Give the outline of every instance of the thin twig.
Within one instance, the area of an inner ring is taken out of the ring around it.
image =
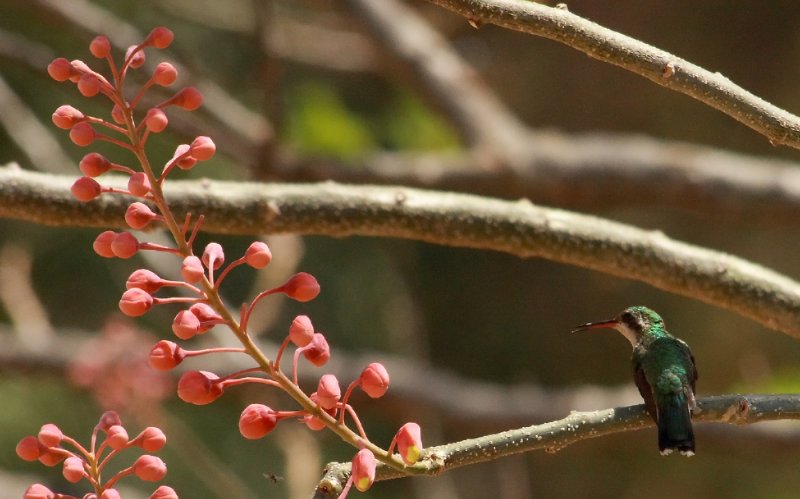
[[[411,239],[442,245],[499,251],[525,258],[539,257],[632,279],[725,308],[789,335],[800,337],[800,283],[764,267],[730,255],[672,240],[659,231],[647,231],[596,217],[536,206],[526,200],[511,202],[462,194],[434,192],[401,187],[349,186],[329,182],[318,184],[269,184],[205,181],[171,182],[171,198],[176,214],[205,213],[207,231],[232,234],[296,233],[341,237],[357,235]],[[73,177],[40,174],[7,167],[0,169],[0,216],[56,226],[121,227],[128,200],[122,196],[104,196],[90,203],[79,203],[67,192]]]
[[[503,456],[543,449],[548,452],[556,452],[573,443],[624,431],[636,430],[654,425],[643,404],[589,412],[574,412],[560,420],[466,440],[449,444],[425,448],[422,461],[407,469],[407,473],[381,466],[377,469],[376,480],[385,480],[402,477],[408,474],[434,476],[454,468],[496,459]],[[723,395],[698,399],[698,408],[693,416],[695,421],[724,423],[742,425],[766,421],[800,419],[800,394],[786,395]],[[349,476],[350,463],[332,463],[327,466],[324,475],[317,487],[315,498],[319,499],[336,497]]]
[[[551,39],[581,51],[593,58],[624,68],[667,88],[686,94],[726,114],[767,137],[772,144],[800,148],[800,118],[748,92],[718,72],[711,72],[665,51],[604,27],[573,14],[565,8],[553,8],[534,2],[519,0],[427,0],[466,17],[474,25],[487,23],[522,32]]]

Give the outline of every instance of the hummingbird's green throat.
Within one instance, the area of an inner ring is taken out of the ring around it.
[[[614,319],[584,324],[575,328],[572,332],[603,328],[615,329],[628,339],[633,347],[632,360],[635,383],[645,402],[648,412],[658,426],[659,448],[663,456],[677,449],[684,455],[694,455],[695,443],[691,420],[691,414],[695,407],[695,387],[697,376],[694,358],[687,344],[667,332],[663,320],[655,311],[643,306],[636,306],[625,309]]]

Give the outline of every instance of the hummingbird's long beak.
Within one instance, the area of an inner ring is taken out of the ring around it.
[[[591,329],[616,329],[616,327],[619,323],[618,319],[610,319],[602,321],[594,322],[587,323],[576,327],[570,332],[573,333],[583,331]]]

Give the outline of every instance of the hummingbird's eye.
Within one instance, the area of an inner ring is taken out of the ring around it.
[[[636,323],[634,316],[631,312],[625,312],[621,313],[620,319],[622,322],[628,325],[632,325]]]

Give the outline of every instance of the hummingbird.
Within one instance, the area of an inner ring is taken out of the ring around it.
[[[686,343],[668,333],[661,317],[652,309],[642,306],[634,306],[626,309],[612,319],[584,324],[575,328],[573,332],[599,328],[616,329],[631,343],[633,350],[631,359],[634,373],[634,381],[645,402],[646,409],[658,427],[658,445],[661,455],[671,454],[675,450],[688,457],[695,454],[695,442],[690,413],[696,408],[695,391],[697,372],[694,356]]]

